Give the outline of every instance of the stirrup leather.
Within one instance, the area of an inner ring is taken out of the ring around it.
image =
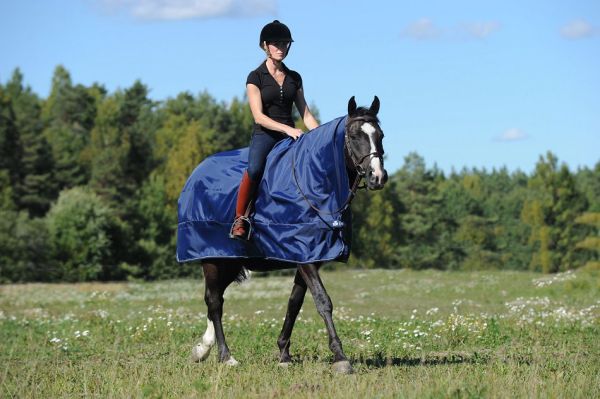
[[[229,238],[243,240],[247,241],[250,240],[253,230],[251,221],[248,217],[244,216],[239,216],[233,221],[229,234]],[[234,230],[236,225],[241,222],[245,231],[245,235],[234,235]]]

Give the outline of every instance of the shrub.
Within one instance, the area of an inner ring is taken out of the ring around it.
[[[124,270],[118,266],[118,260],[114,258],[119,246],[118,238],[121,232],[121,225],[113,210],[96,194],[86,187],[76,187],[61,192],[57,201],[50,210],[46,219],[54,257],[60,264],[62,279],[68,281],[76,281],[122,279]]]

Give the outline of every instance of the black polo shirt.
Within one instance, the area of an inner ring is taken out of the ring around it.
[[[296,97],[297,91],[302,88],[302,80],[300,74],[294,71],[290,70],[282,63],[283,69],[286,75],[282,86],[280,86],[269,72],[265,61],[256,69],[251,72],[248,76],[246,84],[250,83],[258,87],[260,91],[262,100],[263,113],[267,116],[276,121],[287,125],[291,127],[295,127],[292,115],[292,106]],[[254,132],[261,131],[273,133],[272,131],[254,123]],[[274,132],[280,135],[280,132]]]

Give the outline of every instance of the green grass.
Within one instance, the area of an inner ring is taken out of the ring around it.
[[[334,305],[334,318],[346,352],[355,367],[355,374],[346,377],[332,374],[330,364],[331,358],[324,326],[309,295],[293,334],[291,351],[297,362],[288,369],[278,368],[276,343],[292,283],[292,277],[254,277],[240,286],[232,285],[226,295],[224,325],[228,343],[240,366],[234,369],[217,363],[215,349],[207,361],[198,365],[190,362],[191,347],[204,332],[206,320],[202,281],[183,280],[152,283],[40,284],[0,286],[0,397],[254,397],[258,398],[299,397],[507,397],[600,398],[600,281],[598,273],[581,271],[553,276],[516,272],[466,272],[350,270],[321,273]]]

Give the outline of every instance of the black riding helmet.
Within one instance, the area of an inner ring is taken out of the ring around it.
[[[261,31],[260,38],[259,47],[263,50],[263,44],[266,40],[267,43],[272,42],[288,42],[288,52],[293,40],[289,28],[284,24],[277,20],[274,21],[265,25]]]

